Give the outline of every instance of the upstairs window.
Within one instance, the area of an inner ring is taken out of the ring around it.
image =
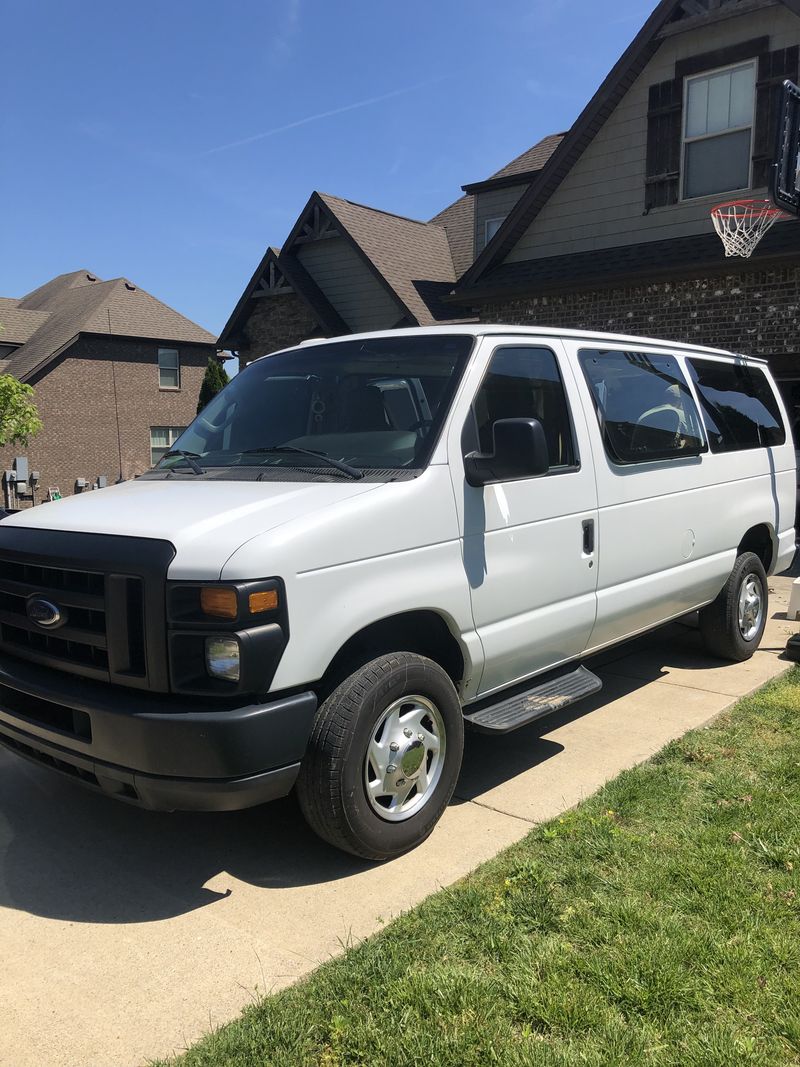
[[[683,176],[683,199],[750,188],[751,166],[755,95],[755,62],[750,62],[729,68],[688,78],[685,84]]]
[[[180,389],[180,374],[179,353],[177,349],[159,348],[158,353],[159,385],[160,389]]]

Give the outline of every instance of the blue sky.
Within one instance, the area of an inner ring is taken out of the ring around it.
[[[94,1],[29,0],[4,6],[0,122],[3,146],[0,295],[19,296],[59,273],[85,267],[106,278],[124,275],[217,334],[268,244],[280,244],[313,188],[425,220],[459,196],[461,183],[483,179],[546,134],[568,128],[654,6],[655,0],[623,0],[612,8],[595,0],[402,0],[139,0],[132,4]]]

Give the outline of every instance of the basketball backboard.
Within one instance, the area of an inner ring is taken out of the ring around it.
[[[784,211],[796,215],[800,215],[800,88],[787,79],[783,84],[778,128],[772,191],[772,198],[775,204]]]

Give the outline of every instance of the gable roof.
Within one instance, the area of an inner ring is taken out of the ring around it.
[[[301,233],[306,218],[315,207],[320,207],[329,214],[341,236],[350,243],[371,272],[396,301],[411,324],[430,325],[438,321],[452,320],[458,313],[440,299],[451,291],[457,277],[445,226],[407,218],[327,194],[314,192],[308,201],[283,249],[289,252]]]
[[[704,14],[702,4],[692,0],[661,0],[610,72],[571,128],[557,146],[545,167],[535,178],[509,214],[494,237],[486,246],[456,287],[455,296],[467,298],[469,290],[487,270],[502,262],[561,183],[660,46],[659,33],[669,25],[693,12],[698,15]],[[778,0],[794,13],[800,16],[800,0]]]
[[[349,333],[347,326],[302,265],[294,258],[284,254],[277,247],[269,246],[264,256],[257,267],[219,336],[217,343],[219,347],[238,347],[237,330],[242,316],[263,279],[268,275],[272,263],[291,286],[291,290],[306,304],[321,326],[332,336]]]
[[[436,283],[443,287],[449,283],[451,289],[456,277],[445,227],[415,220],[325,194],[318,195],[331,211],[344,233],[354,243],[373,271],[397,299],[411,320],[420,325],[429,325],[442,318],[452,317],[452,312],[439,306],[435,296]]]
[[[120,278],[104,282],[88,271],[79,271],[61,275],[16,301],[6,298],[0,308],[0,321],[10,320],[10,328],[20,340],[20,346],[5,359],[2,370],[24,380],[58,355],[82,333],[101,334],[217,346],[213,335],[126,279]],[[15,343],[10,333],[0,335],[4,342]]]

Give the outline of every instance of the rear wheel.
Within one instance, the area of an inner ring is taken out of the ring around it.
[[[766,624],[768,605],[768,592],[767,577],[762,562],[754,553],[746,552],[739,555],[729,578],[716,600],[700,611],[700,630],[707,650],[713,655],[726,660],[743,661],[750,658],[759,646]]]
[[[463,746],[463,716],[458,696],[450,678],[436,663],[419,655],[403,652],[380,657],[351,674],[320,706],[297,783],[298,800],[306,820],[319,836],[337,847],[367,859],[384,860],[397,856],[421,843],[431,833],[452,795],[460,769]]]

